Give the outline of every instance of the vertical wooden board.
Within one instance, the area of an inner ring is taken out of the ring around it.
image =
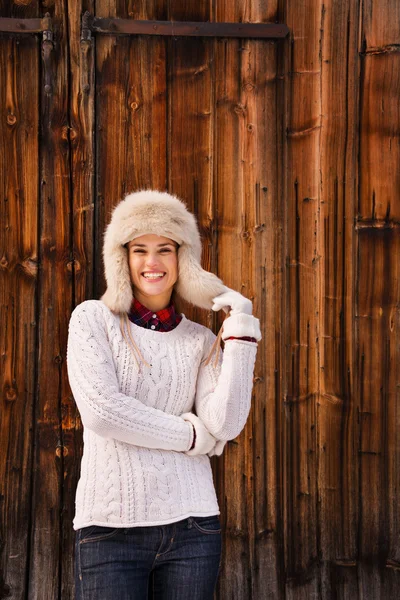
[[[397,494],[399,456],[398,409],[396,402],[398,398],[398,366],[395,361],[398,357],[399,333],[397,316],[400,297],[400,273],[398,257],[400,253],[400,239],[397,228],[389,229],[364,227],[359,230],[357,323],[359,388],[360,392],[360,501],[359,552],[361,563],[359,570],[361,597],[372,598],[386,597],[385,590],[390,581],[385,579],[383,569],[388,557],[390,547],[398,551],[398,501],[393,513],[393,502]]]
[[[215,126],[215,175],[214,189],[218,220],[218,274],[228,286],[240,291],[242,276],[241,270],[243,246],[243,219],[241,209],[243,205],[243,173],[240,162],[241,158],[240,120],[242,112],[240,104],[240,40],[217,40],[215,58],[216,89],[215,96],[216,115]],[[251,570],[249,552],[250,541],[248,528],[252,507],[247,505],[248,492],[248,476],[244,449],[245,431],[240,436],[229,443],[222,457],[224,476],[223,518],[225,535],[225,552],[218,589],[219,595],[224,598],[252,598]]]
[[[362,92],[360,135],[360,191],[358,212],[360,219],[374,221],[400,221],[400,198],[398,193],[400,186],[400,171],[398,167],[400,160],[400,140],[399,136],[400,118],[399,94],[400,88],[400,52],[373,51],[369,52],[367,48],[363,55],[363,76],[361,80]],[[396,42],[400,44],[400,36]]]
[[[281,455],[279,447],[281,420],[281,327],[282,319],[281,306],[283,259],[282,245],[283,213],[278,191],[279,163],[283,161],[281,139],[284,132],[277,93],[277,55],[284,52],[284,45],[268,41],[241,40],[240,99],[240,167],[243,173],[242,217],[243,221],[242,289],[253,301],[254,314],[260,318],[263,338],[259,344],[255,369],[253,407],[244,433],[245,463],[248,480],[246,501],[251,507],[249,518],[249,538],[250,574],[252,581],[252,597],[283,598],[283,577],[282,562],[279,555],[283,546],[283,534],[280,489]],[[225,4],[222,9],[225,20],[264,22],[279,22],[277,2],[258,2]]]
[[[57,2],[50,10],[51,16],[58,20],[57,40],[46,67],[46,61],[42,61],[41,101],[40,170],[41,185],[39,215],[40,249],[40,261],[38,305],[39,345],[37,350],[38,370],[35,413],[36,422],[32,506],[32,542],[29,560],[29,599],[52,600],[59,598],[62,538],[62,525],[64,462],[64,446],[62,416],[68,392],[67,374],[64,365],[67,338],[68,318],[71,309],[72,291],[69,250],[71,241],[70,236],[71,201],[70,192],[70,131],[68,113],[68,79],[66,3]],[[46,69],[51,79],[51,88],[47,93],[44,89],[44,78]]]
[[[396,46],[398,46],[400,37],[400,4],[395,0],[364,0],[362,4],[363,12],[362,18],[363,30],[363,37],[365,44],[367,50],[380,51],[396,51]]]
[[[358,21],[358,1],[347,3],[325,2],[324,25],[322,37],[321,74],[322,79],[321,166],[321,278],[320,394],[318,412],[318,491],[320,503],[319,516],[322,598],[331,598],[336,592],[342,597],[354,597],[358,596],[356,563],[357,555],[357,425],[357,396],[354,392],[354,264],[356,240],[354,230],[358,125]]]
[[[278,191],[278,163],[282,158],[278,137],[282,137],[283,130],[277,109],[277,53],[282,52],[282,47],[270,42],[253,42],[246,44],[250,53],[242,52],[242,92],[241,103],[246,109],[242,132],[244,142],[241,159],[244,171],[244,188],[246,221],[245,228],[246,251],[242,263],[243,274],[242,283],[249,277],[249,289],[244,291],[253,299],[254,314],[260,318],[263,335],[263,340],[259,344],[255,371],[254,404],[250,423],[254,423],[254,431],[246,427],[248,445],[246,455],[247,459],[253,461],[253,483],[248,492],[253,501],[254,519],[253,541],[255,554],[252,558],[255,598],[263,596],[278,598],[283,594],[282,582],[283,576],[280,554],[283,546],[283,535],[280,488],[280,475],[282,466],[280,458],[281,404],[281,347],[283,250],[282,246],[283,210]],[[252,62],[254,79],[250,79]]]
[[[174,37],[166,39],[168,72],[167,77],[168,83],[167,146],[168,189],[186,202],[188,206],[196,215],[202,239],[202,266],[207,270],[214,270],[216,266],[216,224],[212,190],[213,152],[213,126],[214,112],[213,108],[214,46],[213,40],[209,38],[195,38]],[[210,21],[211,6],[206,3],[179,0],[168,4],[167,20],[178,21]],[[189,318],[210,326],[215,319],[210,312],[193,306],[176,296],[178,307]]]
[[[72,223],[73,237],[71,249],[71,261],[70,265],[74,289],[73,307],[84,300],[93,296],[93,248],[94,226],[94,125],[94,51],[94,39],[88,40],[81,40],[81,16],[85,10],[94,11],[93,0],[83,1],[79,0],[70,6],[68,13],[69,43],[69,61],[72,66],[70,79],[71,89],[70,120],[71,160],[72,192]]]
[[[225,507],[227,527],[227,543],[226,562],[219,587],[222,597],[248,598],[279,597],[279,555],[280,539],[277,485],[278,481],[276,412],[279,399],[276,366],[279,361],[279,326],[271,316],[279,317],[281,283],[280,272],[282,215],[277,198],[277,127],[275,115],[276,105],[276,47],[273,43],[245,40],[233,41],[221,40],[217,42],[216,67],[216,124],[215,128],[216,152],[215,187],[218,205],[218,219],[219,273],[227,283],[253,300],[255,314],[260,317],[264,337],[259,346],[255,372],[254,405],[245,429],[237,441],[239,445],[230,445],[230,455],[225,461]],[[271,3],[268,7],[249,3],[218,3],[215,8],[217,21],[274,20],[275,6]]]
[[[166,189],[166,83],[165,40],[132,36],[100,36],[96,37],[96,194],[95,217],[96,228],[95,247],[95,297],[99,297],[105,288],[101,256],[103,233],[106,225],[110,220],[112,208],[129,192],[146,188]],[[165,4],[163,0],[146,4],[140,3],[131,11],[127,5],[101,0],[96,3],[96,16],[116,16],[122,18],[165,19]]]
[[[242,221],[242,237],[241,288],[244,294],[252,299],[254,314],[260,318],[263,338],[259,344],[255,370],[253,407],[244,432],[245,470],[247,474],[246,501],[248,506],[249,554],[249,567],[252,580],[252,597],[282,598],[282,576],[279,555],[283,537],[279,490],[280,454],[278,449],[281,396],[281,384],[278,376],[281,355],[280,340],[282,277],[282,240],[283,216],[282,205],[278,202],[277,177],[279,154],[277,136],[283,133],[275,113],[277,104],[277,84],[276,61],[279,50],[274,42],[241,40],[239,140],[240,138],[240,165],[243,175],[243,196],[238,207]]]
[[[287,181],[286,198],[286,242],[287,246],[286,299],[286,361],[285,420],[283,433],[285,520],[285,557],[287,577],[286,595],[288,599],[318,598],[320,586],[320,575],[317,562],[318,552],[317,437],[316,423],[319,382],[318,365],[320,255],[320,215],[319,164],[321,113],[321,84],[319,46],[324,13],[323,6],[317,2],[307,2],[302,4],[285,3],[284,19],[292,34],[292,52],[289,79],[290,108],[287,136],[287,172],[283,175]]]
[[[361,513],[359,551],[362,561],[359,571],[361,593],[373,597],[391,597],[399,566],[399,526],[398,522],[399,456],[398,423],[396,404],[398,390],[396,386],[396,348],[398,341],[397,315],[399,302],[398,273],[399,239],[398,227],[400,204],[398,196],[399,180],[398,166],[399,158],[399,57],[398,50],[399,38],[398,3],[389,0],[379,3],[368,0],[363,6],[361,101],[360,109],[359,220],[358,317],[359,354],[357,364],[361,407],[360,414],[360,509]]]
[[[0,36],[0,101],[2,108],[2,118],[0,122],[0,149],[2,165],[0,172],[0,355],[1,406],[0,411],[0,508],[1,533],[0,598],[10,597],[21,600],[26,597],[27,563],[30,550],[30,522],[33,408],[35,383],[37,318],[36,301],[38,266],[38,250],[37,227],[39,179],[38,172],[38,140],[39,54],[38,41],[33,37]]]
[[[69,37],[68,42],[71,87],[69,113],[70,120],[69,124],[71,184],[72,202],[70,219],[71,233],[68,261],[68,271],[71,279],[72,295],[69,311],[82,301],[93,296],[93,248],[94,226],[94,61],[94,41],[86,40],[80,41],[81,33],[81,16],[85,10],[93,11],[93,1],[85,2],[78,1],[70,3],[67,16]],[[75,536],[72,524],[75,513],[75,493],[80,470],[79,460],[83,450],[82,427],[78,411],[71,392],[68,387],[66,395],[62,399],[61,419],[62,433],[62,445],[57,450],[62,453],[63,466],[62,489],[61,545],[60,596],[63,600],[71,600],[75,597],[74,588],[74,546]]]
[[[189,208],[196,214],[203,243],[202,260],[203,267],[208,270],[215,268],[215,255],[216,227],[212,188],[213,140],[213,119],[214,115],[212,91],[213,63],[213,40],[201,38],[174,38],[168,41],[168,140],[167,144],[168,182],[168,189],[186,202]],[[207,325],[211,325],[212,316],[209,311],[196,308],[179,299],[181,310],[190,318]]]

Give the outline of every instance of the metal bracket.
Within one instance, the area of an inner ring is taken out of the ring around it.
[[[130,19],[108,18],[99,18],[86,11],[82,18],[82,24],[81,39],[90,39],[90,32],[115,35],[121,34],[130,35],[151,35],[180,37],[178,36],[201,37],[259,38],[266,39],[282,39],[288,35],[290,29],[284,24],[262,23],[234,23],[200,22],[156,21],[142,21]]]
[[[54,46],[53,24],[49,13],[47,13],[42,21],[44,26],[42,41],[42,56],[44,68],[44,90],[47,95],[49,95],[53,92],[52,54]]]
[[[91,32],[91,27],[93,19],[93,16],[87,11],[83,14],[82,18],[81,29],[81,42],[84,41],[91,41],[92,37]]]
[[[53,21],[49,13],[46,13],[42,19],[38,18],[27,19],[9,18],[0,18],[0,33],[19,34],[31,34],[42,33],[42,39],[41,48],[44,67],[44,90],[46,94],[52,94],[53,83],[51,63],[52,53],[54,49],[54,44]]]

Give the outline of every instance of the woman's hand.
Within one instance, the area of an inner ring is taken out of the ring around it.
[[[230,311],[230,315],[241,314],[252,314],[252,302],[248,299],[238,292],[229,288],[226,288],[227,291],[213,298],[213,303],[212,310],[217,311],[222,309],[226,312]]]
[[[223,326],[222,339],[225,340],[231,337],[239,338],[248,337],[254,338],[257,341],[261,340],[261,334],[259,320],[252,315],[252,302],[236,291],[226,287],[227,291],[212,299],[214,303],[212,308],[215,312],[222,308],[226,313],[230,309],[230,316],[224,320]]]
[[[215,446],[217,441],[215,437],[209,432],[199,417],[193,413],[188,412],[181,415],[181,416],[185,421],[189,421],[194,427],[196,432],[196,439],[194,448],[185,452],[187,453],[185,454],[192,455],[206,454],[213,450]]]

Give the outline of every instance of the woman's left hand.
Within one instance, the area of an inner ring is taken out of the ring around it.
[[[214,447],[208,454],[209,457],[214,456],[220,456],[222,453],[227,442],[224,440],[218,440],[215,445]]]
[[[252,314],[252,302],[248,299],[238,292],[232,289],[226,287],[227,291],[213,298],[213,303],[212,310],[216,311],[223,309],[226,313],[230,311],[230,315],[241,314]]]

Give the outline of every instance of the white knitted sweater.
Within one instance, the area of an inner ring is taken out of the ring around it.
[[[100,300],[87,300],[74,308],[69,325],[67,363],[69,382],[84,425],[84,448],[76,497],[76,510],[73,524],[74,530],[91,525],[122,527],[168,524],[191,516],[208,516],[220,513],[215,491],[209,456],[185,454],[193,442],[193,426],[179,415],[188,412],[195,412],[211,433],[219,440],[232,440],[242,431],[249,413],[257,344],[242,340],[228,340],[218,366],[213,367],[213,359],[206,367],[201,363],[207,356],[215,337],[209,329],[184,317],[176,328],[168,332],[148,330],[129,322],[132,334],[150,368],[143,366],[140,374],[133,356],[120,330],[120,318],[112,313]]]

